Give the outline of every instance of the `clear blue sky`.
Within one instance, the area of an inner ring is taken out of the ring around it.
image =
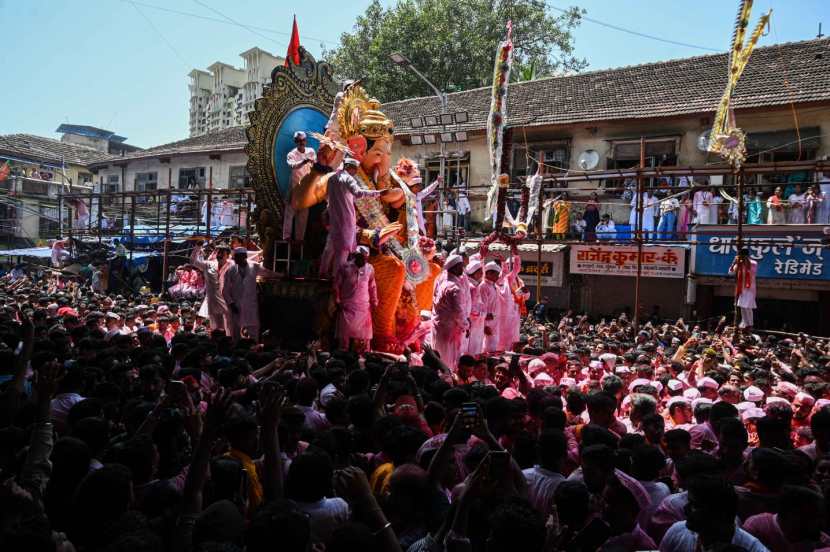
[[[239,53],[255,45],[282,55],[286,49],[292,14],[297,13],[302,43],[316,56],[322,40],[330,49],[343,31],[351,30],[355,17],[369,4],[368,0],[322,0],[301,2],[280,0],[135,0],[139,10],[128,0],[0,0],[0,20],[3,24],[0,66],[2,70],[0,134],[22,132],[55,137],[54,130],[63,122],[100,126],[128,137],[130,143],[147,147],[188,137],[188,72],[194,67],[205,68],[216,60],[241,66]],[[737,4],[734,0],[677,0],[666,2],[651,0],[551,0],[550,5],[561,8],[576,4],[588,10],[588,17],[643,33],[711,49],[727,50]],[[704,54],[706,50],[668,44],[613,30],[586,20],[575,34],[576,53],[589,61],[589,70]],[[824,20],[826,32],[830,32],[830,0],[757,0],[752,19],[770,7],[774,8],[772,33],[761,40],[763,44],[815,38],[819,21]],[[157,7],[202,16],[184,15],[161,10]],[[224,15],[249,29],[229,23]]]

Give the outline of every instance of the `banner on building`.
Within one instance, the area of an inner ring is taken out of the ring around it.
[[[769,279],[810,280],[830,280],[830,249],[823,248],[822,244],[827,238],[820,229],[789,226],[760,226],[755,233],[752,226],[744,240],[752,259],[758,262],[757,278]],[[699,235],[694,254],[694,273],[699,275],[720,276],[729,276],[728,271],[737,253],[737,239],[733,232],[728,235]],[[778,228],[777,234],[772,233]]]
[[[627,276],[637,276],[638,252],[635,246],[593,245],[577,245],[571,247],[570,258],[570,272],[576,274],[585,274]],[[641,256],[642,266],[641,275],[645,277],[668,278],[683,278],[685,274],[685,249],[681,247],[646,246],[642,249]]]
[[[562,287],[562,274],[561,261],[556,267],[552,261],[544,261],[538,266],[538,271],[541,276],[541,285],[544,287]],[[535,286],[537,274],[537,263],[534,259],[533,261],[523,260],[522,268],[519,275],[527,286]],[[556,255],[561,259],[562,253]]]

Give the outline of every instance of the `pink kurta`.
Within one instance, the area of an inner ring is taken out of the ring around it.
[[[239,336],[242,328],[246,328],[250,337],[257,339],[259,334],[260,321],[258,312],[257,289],[256,280],[258,276],[268,276],[273,274],[270,270],[266,269],[260,264],[246,261],[244,271],[235,262],[225,271],[222,286],[222,295],[228,308],[226,320],[226,332],[236,340]],[[234,303],[238,308],[238,312],[234,313],[231,308]]]
[[[337,321],[337,338],[340,345],[343,349],[348,349],[350,339],[371,340],[373,336],[371,311],[376,307],[378,302],[374,268],[368,262],[362,267],[358,267],[352,262],[340,266],[335,278],[335,286],[336,296],[339,300],[340,308]]]
[[[482,306],[482,314],[484,321],[484,327],[491,329],[491,335],[484,335],[482,352],[487,353],[497,351],[499,346],[500,319],[501,313],[501,301],[499,292],[496,284],[486,279],[478,286],[479,295]]]
[[[370,190],[362,188],[354,178],[344,170],[339,170],[329,178],[327,186],[327,207],[329,222],[329,232],[326,245],[322,255],[320,272],[323,277],[335,276],[339,268],[344,265],[349,254],[355,250],[357,228],[354,198],[376,195],[381,195],[381,191]]]
[[[434,347],[439,353],[445,364],[453,370],[457,368],[458,360],[461,355],[462,336],[467,331],[468,323],[465,313],[469,312],[468,293],[461,288],[464,284],[461,278],[447,273],[445,281],[441,283],[436,295],[437,299],[433,307],[433,337]]]
[[[290,197],[292,192],[299,184],[302,178],[310,172],[312,163],[303,163],[305,160],[316,161],[316,155],[313,149],[306,147],[304,151],[300,152],[297,148],[292,149],[287,155],[286,159],[287,163],[291,170],[291,175],[288,201],[284,201],[283,239],[287,240],[291,238],[292,230],[296,224],[295,238],[299,240],[303,240],[308,216],[308,209],[303,209],[296,211],[290,206]]]
[[[469,336],[466,353],[475,356],[480,354],[483,348],[484,334],[484,308],[479,289],[479,284],[469,279],[469,286],[471,298],[470,321],[470,327]]]
[[[502,308],[500,320],[501,324],[499,338],[499,349],[505,351],[512,350],[513,344],[519,340],[520,330],[520,316],[518,304],[516,302],[512,289],[521,267],[521,260],[519,256],[514,255],[511,262],[512,267],[509,273],[503,277],[499,287]]]

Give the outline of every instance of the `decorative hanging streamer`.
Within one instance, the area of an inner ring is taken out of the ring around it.
[[[523,203],[527,205],[526,211],[526,215],[524,218],[520,217],[524,225],[525,231],[531,224],[533,218],[537,213],[539,205],[539,199],[541,188],[543,183],[543,179],[542,175],[537,173],[530,177],[525,184],[525,189],[529,197],[529,201]],[[523,200],[525,191],[523,189]]]
[[[709,151],[718,153],[737,168],[745,159],[746,154],[745,135],[735,124],[734,115],[731,110],[730,102],[738,81],[748,62],[751,54],[764,28],[768,23],[772,10],[762,16],[751,35],[747,44],[744,43],[754,0],[741,0],[739,7],[729,58],[729,74],[726,88],[716,113],[710,139]]]
[[[503,143],[503,133],[506,122],[507,113],[506,108],[507,91],[512,63],[513,44],[512,39],[512,22],[508,21],[506,26],[507,30],[506,38],[499,46],[495,59],[490,111],[487,121],[487,133],[491,175],[491,187],[488,193],[487,206],[487,218],[495,215],[498,186],[497,179],[501,171],[501,163]],[[511,215],[508,220],[513,220]]]
[[[426,279],[430,272],[428,262],[421,252],[419,246],[420,239],[417,212],[417,198],[400,176],[393,169],[389,174],[398,184],[404,192],[407,227],[407,247],[402,252],[401,258],[405,267],[407,280],[415,284],[420,283]]]

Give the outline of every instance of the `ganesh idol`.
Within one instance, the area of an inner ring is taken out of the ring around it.
[[[419,325],[419,296],[427,295],[422,288],[434,285],[430,264],[421,249],[415,195],[409,188],[418,181],[417,167],[411,163],[400,163],[397,171],[392,169],[393,124],[380,109],[380,102],[368,97],[362,86],[354,85],[339,94],[324,136],[320,137],[316,163],[292,193],[291,204],[295,210],[308,208],[326,199],[330,179],[346,154],[358,160],[359,166],[355,178],[360,188],[368,190],[388,190],[385,194],[353,196],[355,227],[346,228],[330,227],[330,243],[341,247],[368,246],[371,252],[369,260],[374,269],[377,286],[378,304],[372,313],[373,333],[372,348],[377,351],[400,353]]]

